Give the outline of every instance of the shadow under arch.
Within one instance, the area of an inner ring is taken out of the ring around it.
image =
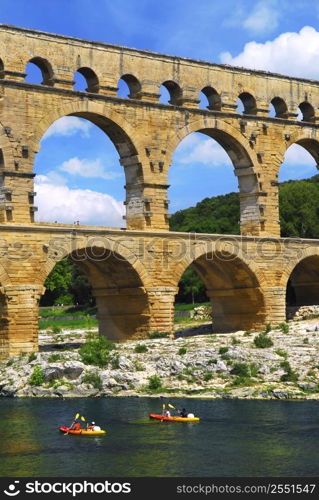
[[[242,234],[258,234],[262,225],[262,219],[261,214],[257,205],[257,197],[259,193],[258,173],[259,171],[258,162],[256,154],[249,145],[249,141],[245,139],[241,133],[233,127],[219,119],[209,119],[200,119],[190,124],[179,129],[176,135],[170,140],[168,150],[172,159],[174,152],[178,145],[185,137],[194,132],[201,133],[213,139],[223,148],[230,158],[234,167],[234,172],[238,179],[238,183],[240,200],[240,225]]]
[[[319,305],[319,253],[303,257],[293,268],[288,275],[286,291],[286,303],[287,307],[292,306],[315,305]]]
[[[131,254],[125,251],[126,257],[120,251],[121,246],[100,243],[92,241],[87,243],[91,246],[80,244],[74,249],[69,247],[62,250],[56,258],[49,258],[43,271],[42,278],[44,282],[56,263],[66,257],[81,269],[87,276],[91,286],[93,295],[95,297],[98,310],[99,334],[113,340],[123,340],[136,338],[147,334],[150,316],[148,298],[144,284],[145,272],[143,265],[137,260],[127,258]]]
[[[227,332],[239,330],[247,330],[259,328],[265,323],[266,315],[264,297],[260,285],[261,279],[247,263],[241,258],[226,252],[218,251],[202,253],[196,256],[192,262],[188,259],[176,266],[176,271],[174,277],[177,284],[187,268],[192,267],[200,277],[206,288],[206,293],[210,300],[212,305],[213,327],[214,331],[219,332]]]

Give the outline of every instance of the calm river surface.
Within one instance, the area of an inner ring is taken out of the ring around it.
[[[149,412],[161,412],[163,400],[150,398],[67,399],[11,399],[1,398],[0,403],[0,476],[26,476],[30,477],[57,476],[123,477],[136,476],[214,477],[225,476],[239,477],[244,476],[317,476],[319,463],[319,402],[209,400],[193,399],[171,399],[171,403],[180,408],[185,407],[203,419],[198,424],[148,422]],[[95,422],[109,432],[103,437],[85,437],[65,435],[57,431],[60,425],[70,425],[76,412]]]

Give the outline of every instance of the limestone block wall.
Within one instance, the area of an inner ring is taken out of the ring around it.
[[[171,56],[8,26],[0,25],[0,356],[4,357],[23,351],[37,350],[38,305],[46,278],[57,262],[68,255],[87,273],[97,299],[100,333],[115,339],[138,338],[153,330],[173,331],[174,300],[182,273],[192,265],[203,280],[214,311],[215,327],[221,331],[262,327],[266,321],[276,324],[285,320],[286,298],[293,295],[298,303],[315,301],[319,288],[318,267],[319,241],[280,238],[278,187],[278,173],[288,146],[298,144],[307,150],[319,165],[318,111],[319,107],[319,82]],[[105,227],[70,226],[35,222],[36,206],[33,164],[44,134],[54,121],[65,116],[75,116],[87,119],[102,129],[116,147],[125,175],[126,231]],[[193,132],[199,132],[215,140],[225,149],[233,164],[239,190],[241,236],[201,235],[168,232],[169,209],[168,176],[174,153],[181,141]],[[41,69],[43,80],[41,84],[26,83],[25,74],[27,62],[33,62]],[[74,90],[74,75],[77,70],[86,78],[87,88],[85,92]],[[127,83],[130,92],[127,99],[117,96],[118,83],[121,78]],[[166,105],[158,102],[162,83],[169,90],[170,100]],[[207,96],[207,109],[199,109],[199,96],[201,91]],[[242,101],[243,113],[238,112],[237,99]],[[269,114],[270,103],[274,109],[274,115]],[[298,108],[303,118],[297,121]]]
[[[289,279],[301,285],[307,279],[308,285],[317,290],[319,279],[313,274],[315,262],[319,262],[319,241],[276,238],[245,237],[237,236],[130,231],[84,226],[71,227],[66,225],[44,224],[13,225],[1,224],[0,237],[0,356],[5,357],[23,351],[33,351],[37,349],[38,322],[38,304],[44,289],[45,279],[59,260],[69,255],[87,273],[97,300],[100,333],[110,338],[120,340],[145,337],[151,331],[173,332],[174,302],[180,278],[185,270],[192,265],[203,281],[212,304],[215,331],[227,331],[262,328],[267,321],[276,324],[286,320],[286,292]]]
[[[174,152],[179,143],[192,132],[200,132],[214,139],[226,150],[234,165],[234,173],[238,178],[241,212],[241,233],[245,235],[280,236],[278,208],[278,174],[286,149],[295,142],[309,151],[318,164],[318,115],[319,91],[317,82],[309,80],[171,56],[8,26],[0,24],[0,112],[1,116],[0,139],[0,222],[15,223],[27,223],[35,221],[36,201],[33,185],[33,163],[43,135],[51,124],[60,117],[73,115],[86,118],[100,127],[112,140],[119,154],[119,160],[125,171],[126,183],[126,224],[128,229],[151,231],[167,231],[169,218],[168,173]],[[25,83],[26,64],[31,61],[41,69],[43,78],[42,85]],[[73,89],[75,71],[82,73],[88,85],[85,93]],[[118,80],[122,78],[131,91],[128,98],[118,98],[117,93]],[[165,85],[171,96],[169,104],[159,104],[160,84]],[[201,91],[207,96],[207,109],[199,109],[199,95]],[[244,113],[237,113],[237,98],[242,100]],[[274,108],[275,116],[269,116],[270,103]],[[298,108],[302,115],[302,121],[297,120]]]

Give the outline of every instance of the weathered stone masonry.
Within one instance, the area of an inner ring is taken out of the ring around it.
[[[37,348],[38,304],[46,277],[59,259],[71,255],[88,274],[97,300],[101,333],[114,338],[141,336],[151,330],[172,330],[173,305],[180,277],[189,265],[193,265],[205,283],[214,311],[214,329],[225,330],[260,327],[265,321],[284,322],[287,284],[294,303],[315,303],[319,290],[318,261],[318,241],[280,239],[278,207],[278,172],[287,148],[295,142],[306,148],[319,164],[318,122],[319,89],[318,82],[164,55],[13,27],[0,25],[0,190],[0,356],[7,356],[20,351],[31,351]],[[53,121],[64,116],[84,117],[97,125],[113,140],[126,176],[126,230],[101,227],[67,226],[34,222],[35,202],[33,163],[42,137]],[[241,214],[241,237],[168,233],[168,170],[176,147],[183,138],[195,131],[208,135],[222,145],[232,160],[239,187]],[[30,60],[42,70],[43,83],[39,85],[25,83],[25,68]],[[87,81],[87,92],[73,91],[73,80],[75,71],[80,71]],[[127,81],[131,95],[126,99],[116,97],[119,78]],[[159,104],[159,89],[163,83],[170,93],[170,104]],[[208,97],[208,110],[199,109],[199,94],[201,90]],[[243,101],[244,114],[236,113],[238,96]],[[274,105],[276,117],[269,117],[269,103]],[[304,119],[297,122],[298,106]]]

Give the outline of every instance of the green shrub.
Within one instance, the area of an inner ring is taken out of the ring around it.
[[[61,360],[61,355],[56,353],[52,353],[48,359],[49,364],[50,363],[53,362],[57,362]]]
[[[117,355],[113,357],[111,361],[111,365],[112,369],[118,369],[120,368],[119,359],[119,355]]]
[[[240,362],[236,363],[235,363],[231,371],[229,372],[233,375],[235,375],[241,377],[248,377],[250,376],[250,372],[249,367],[246,363]]]
[[[280,380],[283,382],[297,382],[299,378],[299,375],[295,372],[291,372],[293,373],[286,373],[281,376]]]
[[[53,325],[51,329],[53,334],[60,334],[62,332],[61,328],[57,325]]]
[[[266,334],[268,333],[272,330],[272,326],[271,323],[267,322],[269,323],[266,323],[264,330],[265,335]]]
[[[304,338],[303,340],[303,344],[309,344],[309,338]]]
[[[281,368],[283,368],[285,372],[281,377],[280,380],[283,382],[297,382],[298,378],[299,380],[299,375],[295,372],[293,371],[289,362],[288,361],[284,361],[280,363]]]
[[[281,330],[284,333],[288,333],[289,331],[289,325],[287,323],[283,322],[279,324],[277,328]]]
[[[148,377],[148,389],[152,391],[155,391],[161,388],[162,386],[162,382],[159,376],[157,375],[153,375]]]
[[[84,383],[92,385],[95,389],[97,389],[101,391],[103,389],[102,380],[99,374],[96,372],[90,371],[92,372],[87,372],[84,376],[82,380]]]
[[[162,332],[156,331],[154,332],[149,332],[148,337],[151,339],[164,338],[168,337],[168,333],[166,332]]]
[[[183,374],[186,375],[194,376],[194,368],[186,368],[183,370]]]
[[[140,362],[136,360],[134,363],[135,370],[138,371],[144,371],[146,370],[145,366],[140,363]]]
[[[40,365],[36,365],[33,370],[32,374],[29,379],[29,384],[35,386],[39,386],[43,384],[45,379],[45,377],[42,369]]]
[[[227,347],[220,347],[219,350],[219,354],[224,354],[228,352],[229,348]]]
[[[249,336],[253,333],[249,330],[248,330],[244,332],[244,336]]]
[[[292,370],[290,363],[286,360],[280,363],[280,367],[287,372],[291,372]]]
[[[231,385],[234,386],[249,386],[253,385],[254,382],[248,377],[237,376],[232,382]]]
[[[109,363],[110,359],[110,351],[114,349],[115,347],[113,343],[104,337],[99,337],[98,339],[87,342],[79,349],[79,353],[83,362],[90,365],[95,365],[101,367],[105,366]]]
[[[256,377],[258,375],[259,369],[258,365],[255,363],[253,362],[249,364],[249,368],[251,377]]]
[[[148,349],[146,345],[142,344],[137,344],[134,349],[135,352],[138,353],[143,353],[148,351]]]
[[[209,359],[207,363],[210,365],[211,364],[217,364],[217,359],[216,358],[213,358]]]
[[[36,352],[35,354],[34,352],[30,354],[28,358],[28,362],[30,363],[35,360],[37,359],[37,357]]]
[[[241,343],[240,340],[233,336],[232,337],[232,345],[239,345]]]
[[[259,333],[254,339],[254,343],[257,348],[267,348],[273,346],[273,342],[269,336],[265,333]]]
[[[223,354],[221,357],[222,360],[228,362],[231,360],[230,356],[227,354]]]
[[[179,355],[183,355],[187,353],[187,349],[185,347],[181,347],[178,352]]]
[[[278,349],[274,352],[278,355],[284,358],[285,359],[287,359],[288,355],[286,351],[285,353],[285,351],[281,349]]]
[[[231,371],[229,372],[233,375],[236,375],[238,379],[239,378],[243,379],[243,378],[247,379],[251,377],[256,377],[258,374],[259,368],[257,364],[255,363],[249,363],[249,364],[242,362],[238,362],[236,363],[235,363]]]
[[[212,379],[213,378],[213,374],[210,372],[205,372],[203,378],[205,382],[206,380],[206,382]]]
[[[14,361],[14,359],[12,358],[10,359],[6,362],[6,366],[10,366],[13,365]]]
[[[86,338],[85,336],[86,340],[86,341],[90,341],[98,339],[99,336],[98,331],[91,330],[90,332],[89,330],[85,332]]]

